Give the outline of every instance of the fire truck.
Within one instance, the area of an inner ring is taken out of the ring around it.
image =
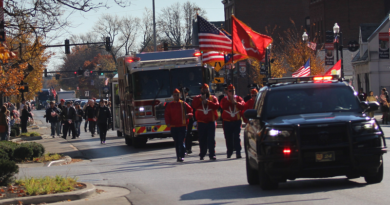
[[[172,94],[173,90],[177,88],[181,90],[187,89],[189,98],[200,94],[200,88],[202,83],[210,83],[215,73],[211,67],[202,65],[201,54],[198,50],[192,49],[187,50],[182,50],[158,52],[134,54],[134,56],[125,56],[118,58],[117,65],[118,75],[114,77],[112,84],[113,102],[113,126],[117,131],[117,136],[124,136],[127,145],[137,147],[141,147],[145,145],[149,139],[170,137],[170,128],[166,125],[164,117],[165,106],[173,100]],[[196,125],[192,134],[196,137]]]

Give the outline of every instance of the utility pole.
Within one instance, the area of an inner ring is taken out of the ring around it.
[[[154,44],[154,51],[157,51],[156,36],[156,30],[155,15],[155,0],[153,0],[153,28]]]

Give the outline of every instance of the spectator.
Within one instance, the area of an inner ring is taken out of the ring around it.
[[[366,99],[367,102],[376,102],[377,100],[375,96],[374,95],[373,91],[370,91],[369,94]],[[368,113],[368,116],[371,118],[375,117],[374,116],[374,111],[372,111]]]
[[[7,109],[6,106],[2,106],[1,108],[0,115],[0,140],[2,141],[7,139],[8,127],[7,119],[6,114]]]
[[[360,88],[359,91],[359,95],[358,95],[361,102],[366,101],[367,95],[368,94],[364,93],[363,88]]]
[[[83,119],[84,114],[83,109],[82,110],[78,102],[75,103],[76,113],[75,127],[76,129],[76,137],[79,138],[80,136],[80,126]]]
[[[387,124],[388,122],[389,103],[389,96],[387,91],[386,88],[383,88],[381,91],[380,99],[380,103],[382,110],[383,115],[382,118],[382,124]]]
[[[23,106],[23,109],[21,115],[21,123],[22,133],[26,133],[27,131],[27,124],[29,117],[32,118],[33,118],[33,117],[29,111],[27,110],[29,109],[27,104]]]
[[[51,135],[54,139],[55,137],[56,132],[58,137],[60,136],[59,127],[58,129],[59,124],[58,123],[58,119],[60,115],[61,112],[59,108],[55,107],[55,106],[54,102],[50,102],[50,106],[46,111],[46,123],[50,122],[51,126]]]

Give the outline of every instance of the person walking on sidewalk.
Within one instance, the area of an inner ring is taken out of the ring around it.
[[[26,103],[23,107],[23,108],[20,119],[21,119],[21,125],[22,133],[27,133],[27,124],[29,117],[32,118],[33,118],[32,114],[28,111],[28,106]]]
[[[224,133],[226,142],[227,152],[227,158],[230,158],[233,153],[233,146],[236,152],[236,158],[241,158],[241,144],[240,140],[241,124],[242,124],[241,117],[241,113],[244,108],[245,104],[244,100],[239,96],[235,95],[235,88],[231,83],[228,87],[228,95],[222,99],[221,104],[223,111],[222,116]]]
[[[245,111],[249,109],[253,109],[256,98],[256,97],[258,93],[257,88],[256,90],[255,88],[250,91],[251,93],[251,99],[246,102],[242,114],[244,114]],[[245,123],[247,123],[250,121],[247,119],[243,116],[242,117]]]
[[[112,123],[111,118],[111,114],[110,110],[104,103],[103,99],[101,99],[99,103],[99,107],[96,109],[96,113],[97,125],[99,127],[100,131],[99,136],[100,134],[101,144],[105,144],[106,142],[106,135],[108,128],[111,124]]]
[[[196,96],[193,101],[193,108],[195,111],[195,115],[197,120],[198,126],[198,131],[200,152],[199,156],[201,161],[203,160],[208,151],[210,160],[216,160],[215,149],[215,142],[216,122],[217,118],[218,120],[218,115],[217,111],[219,107],[219,103],[217,97],[210,95],[209,88],[208,84],[203,84],[201,90],[201,95]]]
[[[54,101],[52,101],[50,102],[50,106],[46,111],[46,123],[49,123],[50,121],[51,127],[51,135],[54,139],[57,131],[57,135],[59,138],[60,134],[59,130],[57,126],[59,126],[58,119],[61,113],[60,109],[58,109],[55,105]]]
[[[96,112],[97,108],[93,100],[89,100],[89,105],[86,109],[85,114],[86,121],[87,119],[89,122],[89,131],[91,132],[91,136],[94,137],[95,132],[96,120]]]
[[[89,121],[87,120],[85,115],[84,114],[85,125],[84,123],[84,128],[85,132],[87,132],[87,128],[88,124]],[[83,108],[83,112],[85,113],[86,112],[86,108],[89,107],[89,103],[85,103],[85,104]]]
[[[63,100],[62,98],[60,101],[60,104],[58,106],[59,110],[60,108],[62,112],[66,107],[64,98]],[[60,128],[59,126],[60,132],[60,134],[62,134],[63,128],[63,126],[61,122],[60,124]]]
[[[1,108],[0,115],[0,140],[3,141],[7,139],[8,127],[7,119],[6,114],[7,109],[6,106],[2,106]]]
[[[80,129],[84,114],[83,110],[81,108],[79,103],[77,102],[75,103],[76,117],[75,123],[76,131],[76,137],[78,138],[80,137],[80,133],[81,133]]]
[[[74,108],[71,106],[71,102],[69,100],[67,103],[67,107],[63,109],[62,114],[63,131],[63,138],[66,139],[68,131],[70,128],[72,131],[72,139],[76,139],[75,134],[76,134],[75,127],[76,112]]]
[[[176,152],[177,162],[183,162],[185,153],[185,144],[184,146],[186,133],[186,128],[189,122],[189,118],[193,117],[193,109],[185,102],[181,100],[179,96],[180,92],[178,89],[175,89],[173,93],[173,101],[167,104],[165,110],[165,121],[167,126],[171,128],[171,134],[174,140]]]

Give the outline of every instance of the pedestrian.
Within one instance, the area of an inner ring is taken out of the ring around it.
[[[7,119],[6,114],[7,109],[6,106],[2,106],[0,112],[0,140],[3,141],[7,139],[8,127]]]
[[[91,132],[91,136],[94,137],[95,132],[96,120],[96,115],[95,115],[97,107],[96,107],[94,102],[93,100],[89,100],[89,105],[86,109],[85,114],[86,121],[87,119],[89,122],[89,131]]]
[[[173,101],[168,103],[165,110],[165,121],[167,126],[171,128],[171,134],[174,140],[176,152],[177,162],[183,162],[185,153],[185,146],[186,128],[189,122],[189,118],[193,117],[193,109],[185,102],[181,100],[179,95],[180,91],[176,88],[173,93]]]
[[[249,109],[253,109],[254,107],[255,102],[256,98],[256,97],[258,93],[257,88],[256,90],[255,88],[250,91],[251,93],[251,99],[246,102],[244,108],[244,109],[242,113],[242,117],[245,123],[248,123],[249,121],[249,120],[245,118],[243,114],[244,114],[245,111]]]
[[[72,139],[75,139],[76,137],[75,125],[76,113],[75,109],[71,106],[71,102],[69,101],[65,104],[67,104],[67,108],[63,108],[61,115],[62,115],[63,133],[63,138],[66,139],[67,135],[69,129],[72,130]]]
[[[59,115],[57,119],[56,132],[57,134],[58,132],[61,136],[62,132],[62,115]],[[60,104],[58,104],[57,107],[57,108],[62,114],[62,108]]]
[[[96,98],[92,98],[94,102],[95,106],[95,108],[98,108],[99,107],[99,103],[96,102]],[[100,135],[100,130],[98,126],[97,127],[97,123],[95,123],[96,130],[98,135]]]
[[[81,131],[80,129],[84,114],[83,109],[81,109],[80,105],[77,101],[75,104],[76,116],[75,124],[76,130],[76,137],[79,138],[80,136]]]
[[[27,124],[29,117],[32,118],[33,118],[33,117],[29,111],[28,110],[28,106],[26,103],[23,107],[23,109],[21,115],[21,125],[22,133],[26,133],[27,131]]]
[[[60,101],[60,105],[59,103],[58,108],[62,109],[60,110],[62,111],[66,108],[65,104],[65,100],[63,99],[61,99]],[[60,129],[60,133],[62,134],[63,129],[63,125],[62,120],[61,118]]]
[[[86,111],[86,109],[89,105],[88,101],[87,103],[85,103],[84,107],[83,105],[84,118],[85,122],[84,127],[85,132],[87,132],[87,128],[88,124],[89,121],[87,119],[85,115]]]
[[[383,88],[381,91],[380,99],[380,103],[382,110],[383,115],[382,116],[382,124],[387,124],[389,120],[388,118],[389,106],[389,96],[387,91],[386,88]]]
[[[187,155],[192,153],[192,145],[193,137],[192,132],[195,120],[195,109],[193,112],[193,116],[189,119],[189,123],[188,123],[186,135],[185,140],[185,145]],[[192,100],[192,98],[188,96],[188,90],[186,89],[185,88],[183,93],[184,95],[184,99],[186,103],[192,107],[193,98]]]
[[[375,97],[373,91],[369,91],[369,93],[366,99],[367,102],[377,102],[377,97]],[[375,117],[374,116],[374,111],[370,111],[372,112],[368,112],[368,116],[371,118]]]
[[[56,134],[57,133],[58,138],[60,135],[60,133],[58,128],[59,124],[58,123],[58,119],[61,114],[61,110],[56,107],[54,101],[52,101],[50,102],[50,106],[47,110],[46,108],[46,123],[50,123],[51,125],[51,135],[54,139]]]
[[[6,138],[7,142],[8,141],[10,140],[11,124],[11,119],[10,112],[8,109],[6,112],[7,122],[8,130]]]
[[[362,102],[366,101],[367,96],[366,92],[365,94],[362,87],[361,89],[360,87],[358,96],[360,101]]]
[[[101,99],[99,103],[99,107],[96,110],[96,118],[97,126],[98,126],[100,130],[100,134],[99,134],[101,142],[101,144],[105,144],[106,142],[106,134],[108,129],[111,125],[112,121],[111,120],[111,114],[110,110],[105,104],[103,99]]]
[[[218,120],[218,115],[217,111],[219,107],[219,103],[217,97],[210,95],[209,87],[207,84],[203,84],[201,90],[201,94],[195,97],[193,101],[193,108],[195,111],[195,115],[197,120],[200,152],[199,157],[203,161],[208,149],[209,155],[209,160],[216,160],[215,149],[215,142],[216,122],[217,118]]]
[[[233,153],[233,147],[236,152],[236,158],[241,158],[241,144],[240,140],[241,124],[242,124],[241,117],[241,112],[245,107],[245,103],[243,99],[239,96],[235,95],[235,88],[231,83],[228,87],[228,95],[222,99],[221,104],[223,111],[222,115],[223,123],[223,128],[226,142],[227,152],[227,158],[230,158]]]

